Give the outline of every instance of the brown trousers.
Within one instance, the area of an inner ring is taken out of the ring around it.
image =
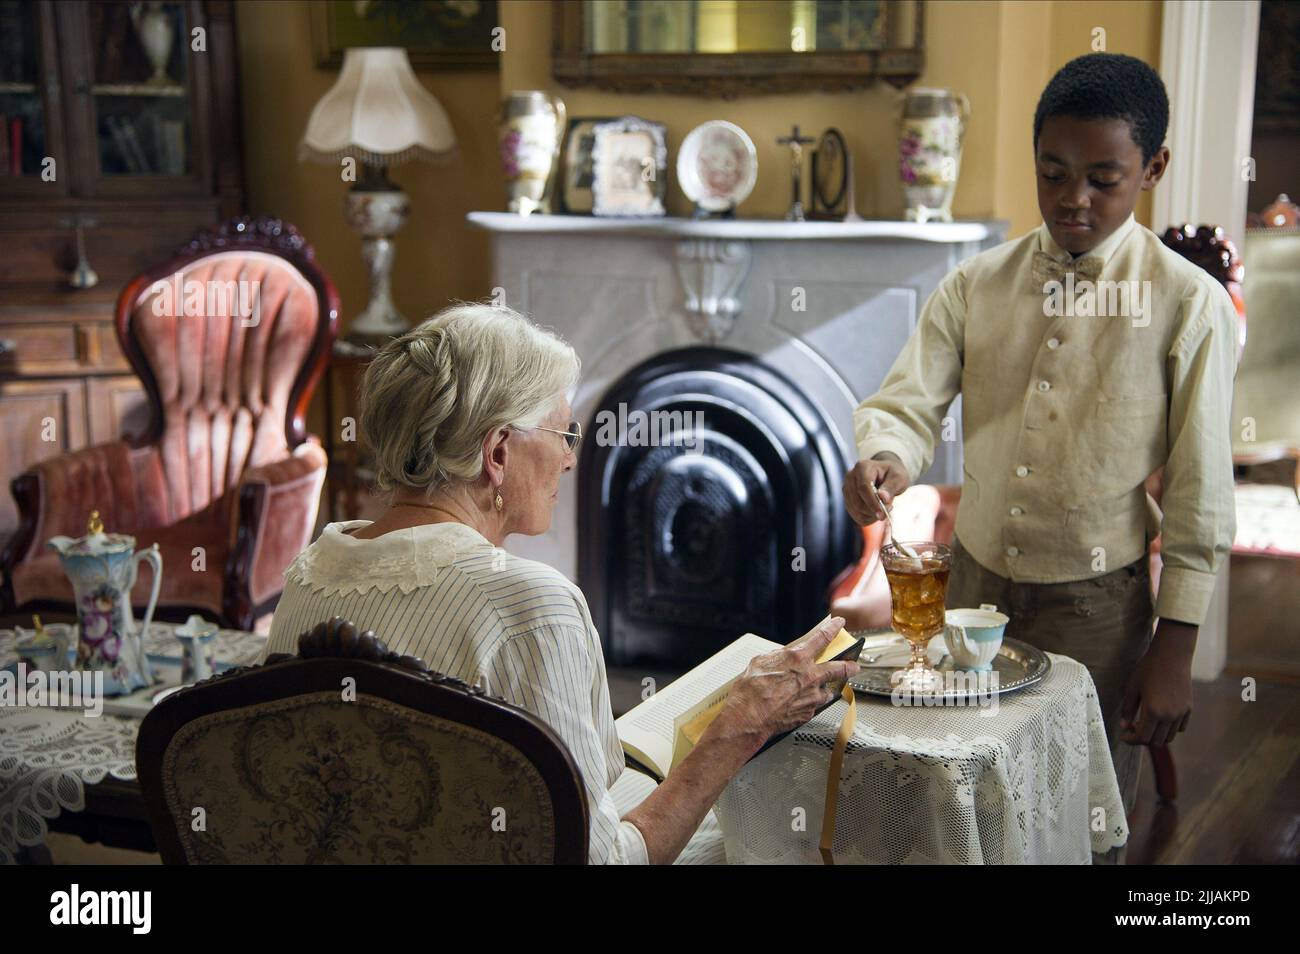
[[[1094,681],[1126,814],[1131,812],[1136,799],[1143,748],[1119,741],[1121,707],[1127,682],[1148,647],[1153,634],[1154,612],[1147,557],[1093,579],[1052,584],[1016,583],[985,569],[953,538],[952,567],[946,604],[950,608],[977,608],[982,603],[991,603],[1011,618],[1005,635],[1054,653],[1070,656],[1087,667]],[[1094,863],[1123,863],[1126,851],[1122,846],[1103,855],[1094,854]]]

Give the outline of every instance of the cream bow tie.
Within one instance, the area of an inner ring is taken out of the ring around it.
[[[1032,261],[1032,271],[1033,291],[1043,293],[1045,283],[1052,281],[1065,282],[1067,273],[1073,272],[1076,283],[1085,280],[1096,282],[1100,274],[1104,263],[1100,258],[1093,256],[1077,259],[1067,265],[1060,262],[1045,252],[1035,251]]]

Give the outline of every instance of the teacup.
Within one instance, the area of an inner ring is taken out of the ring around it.
[[[68,659],[70,647],[76,643],[76,634],[74,625],[59,623],[48,623],[43,626],[44,638],[38,637],[36,631],[28,631],[18,627],[15,631],[15,653],[24,661],[32,671],[58,672],[70,670]]]
[[[996,606],[982,603],[979,609],[955,609],[946,611],[944,638],[949,653],[959,668],[975,671],[989,671],[1002,643],[1009,617],[997,611]]]

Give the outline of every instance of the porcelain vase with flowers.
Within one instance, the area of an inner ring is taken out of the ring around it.
[[[909,91],[904,99],[900,123],[899,170],[907,205],[905,217],[913,221],[952,221],[951,206],[959,175],[963,138],[970,112],[969,100],[962,94],[941,89],[917,88]]]

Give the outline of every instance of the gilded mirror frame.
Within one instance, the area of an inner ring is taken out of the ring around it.
[[[864,51],[753,53],[591,53],[584,50],[586,3],[570,0],[553,5],[552,75],[562,86],[591,87],[622,93],[662,92],[726,98],[755,93],[846,90],[867,87],[879,78],[900,89],[915,81],[923,70],[924,0],[891,0],[901,8],[910,8],[912,45]]]

